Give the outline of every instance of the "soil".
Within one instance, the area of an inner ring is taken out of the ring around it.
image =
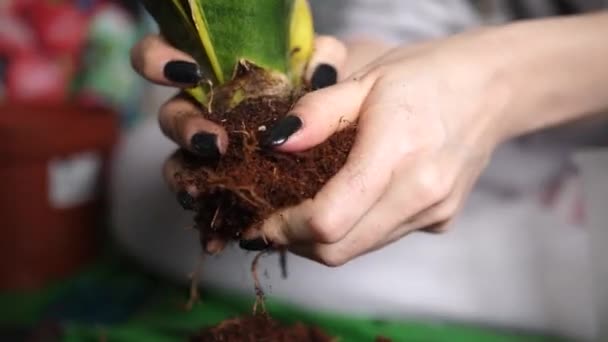
[[[223,321],[217,326],[205,329],[190,339],[191,342],[268,342],[336,342],[341,340],[329,335],[317,327],[312,326],[308,326],[302,323],[297,323],[291,326],[283,325],[264,314],[260,314]],[[378,335],[374,342],[392,342],[392,340]]]
[[[332,337],[318,327],[312,326],[308,326],[299,322],[291,326],[286,326],[271,318],[265,307],[265,295],[259,280],[258,271],[258,265],[261,258],[269,251],[262,251],[257,254],[252,263],[251,268],[251,272],[254,283],[256,298],[253,308],[253,314],[239,317],[222,321],[216,326],[205,328],[195,335],[191,337],[190,341],[195,342],[231,342],[235,341],[244,342],[254,341],[279,342],[287,341],[300,342],[337,342],[339,339]],[[375,342],[393,342],[389,339],[378,335]],[[195,298],[199,298],[197,294]]]
[[[298,96],[290,98],[270,97],[262,97],[245,101],[230,111],[214,110],[205,114],[207,118],[220,124],[227,129],[230,143],[226,153],[217,160],[204,160],[185,151],[180,151],[185,166],[183,171],[174,175],[182,189],[193,183],[202,192],[191,209],[195,211],[195,226],[200,232],[201,242],[204,250],[210,240],[237,241],[245,229],[256,229],[270,215],[280,209],[299,204],[305,199],[312,198],[322,187],[344,164],[354,141],[356,130],[355,125],[344,124],[347,128],[334,135],[324,143],[308,151],[294,155],[261,148],[260,143],[273,125],[288,113]]]
[[[182,160],[183,169],[174,176],[182,189],[194,185],[201,192],[191,209],[195,212],[195,228],[199,230],[202,247],[206,251],[209,241],[239,241],[244,231],[250,229],[259,229],[263,221],[278,210],[299,204],[306,199],[312,198],[345,163],[354,141],[356,133],[356,124],[342,123],[346,128],[334,135],[324,143],[306,152],[295,154],[287,154],[263,148],[259,145],[276,122],[289,112],[299,95],[287,97],[275,96],[266,96],[244,101],[233,109],[225,110],[221,104],[227,101],[219,95],[219,105],[205,111],[205,117],[223,126],[228,131],[229,145],[226,153],[217,159],[202,159],[186,151],[179,151],[178,155]],[[319,329],[298,323],[292,326],[285,326],[274,320],[267,314],[264,304],[264,295],[256,271],[258,260],[266,251],[262,251],[254,260],[251,271],[255,284],[256,300],[252,315],[224,321],[217,326],[204,329],[190,341],[223,341],[314,342],[337,341]],[[281,252],[280,264],[283,277],[287,276],[285,253],[282,246],[275,245],[268,241],[272,249]],[[198,294],[193,290],[192,303],[198,299]]]
[[[191,338],[191,342],[214,342],[218,341],[229,342],[258,342],[262,341],[283,342],[332,342],[336,340],[325,333],[321,330],[315,327],[309,327],[301,323],[298,323],[292,326],[285,326],[272,319],[268,316],[264,314],[260,314],[251,316],[224,321],[217,326],[203,330],[201,333]]]

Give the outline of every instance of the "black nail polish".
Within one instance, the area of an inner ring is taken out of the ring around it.
[[[282,145],[286,143],[289,138],[295,133],[302,128],[303,124],[301,119],[294,115],[289,115],[284,118],[278,121],[269,132],[267,136],[263,139],[262,144],[263,147],[277,147]]]
[[[320,64],[316,69],[313,74],[311,81],[311,85],[314,90],[325,88],[336,84],[338,76],[336,68],[330,65],[326,64]]]
[[[194,199],[187,191],[182,191],[177,194],[177,199],[180,205],[186,210],[193,210],[194,208],[194,204],[195,200]]]
[[[248,251],[262,251],[268,249],[270,246],[264,239],[260,238],[259,239],[251,240],[241,240],[239,244],[240,248],[245,250]]]
[[[164,74],[167,79],[173,82],[185,84],[196,84],[201,81],[202,77],[201,71],[197,64],[189,62],[183,61],[171,61],[166,64],[164,68]]]
[[[196,133],[191,139],[191,145],[193,150],[198,156],[206,158],[218,158],[220,154],[217,142],[218,137],[214,134],[208,133]]]

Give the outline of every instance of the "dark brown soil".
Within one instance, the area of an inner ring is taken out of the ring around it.
[[[323,144],[298,155],[281,153],[261,148],[260,143],[274,123],[288,113],[295,99],[288,99],[273,97],[264,97],[246,101],[229,112],[214,111],[206,114],[209,119],[219,123],[228,130],[230,144],[226,153],[218,160],[203,160],[186,152],[181,152],[187,166],[183,172],[176,174],[176,178],[183,188],[190,184],[194,184],[203,192],[194,205],[196,227],[201,233],[201,241],[204,249],[208,241],[213,240],[233,241],[238,240],[245,229],[259,227],[264,219],[277,210],[299,204],[305,199],[312,198],[321,188],[344,164],[353,143],[356,131],[354,125],[336,134]]]
[[[308,151],[297,154],[286,154],[260,147],[260,143],[275,123],[289,112],[297,96],[292,98],[266,97],[246,101],[228,112],[215,108],[205,114],[207,118],[220,124],[227,130],[230,142],[227,152],[217,160],[204,160],[185,151],[179,151],[185,168],[174,176],[182,189],[194,184],[201,193],[192,208],[195,213],[195,227],[199,230],[202,247],[205,251],[209,241],[239,241],[244,230],[259,228],[264,219],[277,210],[299,204],[305,199],[312,198],[333,175],[344,165],[355,138],[356,128],[352,125],[331,137],[328,141]],[[256,270],[262,251],[254,260],[251,270],[255,285],[256,298],[253,315],[227,320],[214,327],[202,330],[192,341],[222,341],[323,342],[336,340],[317,328],[299,324],[290,327],[282,325],[270,317],[265,311],[264,296]],[[282,246],[275,246],[281,253],[282,276],[286,277],[286,256]],[[193,290],[192,303],[199,297]]]
[[[274,320],[265,314],[258,314],[224,321],[213,327],[204,329],[189,340],[192,342],[335,342],[340,339],[332,337],[319,328],[312,326],[308,326],[302,323],[297,323],[291,326],[284,325]],[[377,336],[374,342],[392,342],[392,340],[382,336]]]
[[[336,340],[315,327],[309,327],[303,324],[299,323],[292,326],[285,326],[273,320],[267,315],[260,314],[231,320],[224,321],[217,326],[203,330],[202,332],[191,339],[192,342],[260,342],[264,341],[281,342],[330,342]]]

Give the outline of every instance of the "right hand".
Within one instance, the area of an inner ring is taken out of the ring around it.
[[[159,35],[148,35],[132,48],[131,59],[134,69],[147,80],[156,84],[173,87],[180,89],[177,94],[160,108],[159,115],[160,128],[163,133],[182,148],[202,157],[211,157],[226,153],[229,143],[227,134],[223,127],[205,118],[198,104],[182,91],[205,80],[206,75],[201,74],[199,67],[191,56],[172,47]],[[376,45],[374,49],[370,49],[370,43],[359,44],[360,48],[356,48],[360,53],[352,54],[351,62],[347,62],[347,49],[343,43],[334,38],[326,36],[318,36],[315,42],[315,52],[305,76],[315,90],[335,84],[340,76],[344,75],[366,63],[389,48]],[[191,207],[201,190],[192,185],[187,188],[180,188],[173,176],[180,170],[182,163],[178,153],[174,153],[167,161],[164,168],[164,175],[171,190],[177,194],[178,201],[186,209]],[[222,249],[227,241],[210,241],[206,247],[207,252],[214,253]],[[365,56],[371,53],[375,56]]]

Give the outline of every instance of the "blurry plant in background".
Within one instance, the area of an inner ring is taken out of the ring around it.
[[[137,110],[143,82],[131,70],[128,57],[130,48],[145,29],[140,19],[139,10],[134,1],[98,0],[4,0],[0,2],[0,103],[37,103],[46,105],[71,104],[111,107],[121,114],[124,125],[130,125],[138,115]]]

